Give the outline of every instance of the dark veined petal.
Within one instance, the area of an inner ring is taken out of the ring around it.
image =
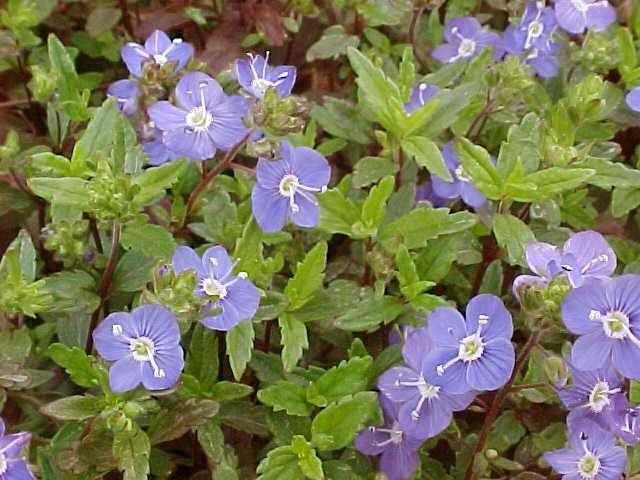
[[[164,142],[168,149],[175,152],[177,154],[197,160],[206,160],[214,157],[217,150],[216,145],[205,131],[193,131],[186,128],[179,128],[179,129],[168,131],[164,137]]]
[[[618,341],[606,336],[601,328],[578,338],[574,343],[572,350],[571,358],[576,367],[582,370],[586,370],[602,368],[609,360],[614,343]]]
[[[150,106],[148,110],[149,116],[157,128],[163,131],[181,130],[187,127],[186,118],[187,112],[177,107],[166,101],[160,101]]]
[[[234,306],[238,312],[238,317],[242,320],[247,320],[252,318],[255,314],[258,308],[260,301],[260,293],[253,283],[245,279],[239,278],[241,279],[236,279],[234,283],[228,287],[226,300]]]
[[[569,33],[578,34],[583,32],[586,27],[586,15],[576,8],[572,0],[557,0],[554,6],[555,8],[556,18],[560,27]]]
[[[293,155],[290,160],[292,172],[298,179],[301,185],[318,189],[326,187],[329,182],[331,174],[331,169],[326,158],[316,151],[307,147],[295,147]]]
[[[586,27],[597,32],[606,30],[611,24],[615,22],[617,17],[616,10],[607,0],[602,0],[593,3],[588,6],[586,17]]]
[[[146,337],[152,340],[155,346],[156,351],[160,352],[166,349],[172,349],[179,344],[180,338],[180,331],[177,320],[171,311],[164,306],[153,304],[144,304],[134,309],[131,314],[138,326],[140,336]]]
[[[466,310],[467,332],[475,332],[478,328],[479,320],[486,317],[486,323],[482,326],[481,333],[482,338],[486,340],[494,338],[500,338],[511,339],[513,332],[513,321],[511,315],[500,298],[494,295],[488,294],[480,294],[473,298],[468,304]]]
[[[450,347],[457,348],[461,339],[468,335],[464,317],[456,310],[450,307],[437,307],[429,314],[428,321],[428,332],[435,346],[440,347]]]
[[[163,390],[175,386],[179,379],[184,366],[184,354],[182,348],[176,344],[173,348],[164,350],[156,354],[154,359],[158,368],[162,370],[163,376],[155,376],[153,367],[150,362],[145,362],[142,371],[142,382],[144,387],[149,390]]]
[[[150,59],[150,56],[140,44],[129,42],[124,45],[121,49],[121,57],[131,74],[136,77],[142,77],[142,66],[144,62]]]
[[[192,248],[185,246],[178,246],[176,249],[172,258],[172,265],[175,272],[180,273],[186,270],[194,270],[199,278],[206,276],[206,272],[202,267],[202,262],[200,258]]]
[[[154,30],[151,34],[146,40],[144,45],[146,52],[152,55],[156,55],[161,54],[171,47],[172,43],[170,38],[163,32],[159,30]]]
[[[188,72],[182,77],[176,86],[175,93],[178,104],[186,110],[190,111],[195,108],[204,106],[209,112],[216,105],[222,101],[225,97],[224,91],[217,81],[208,75],[201,72]]]
[[[264,232],[276,232],[282,230],[286,222],[288,207],[288,199],[278,192],[271,189],[267,189],[256,183],[253,188],[252,193],[252,211],[257,223]]]
[[[487,342],[484,346],[484,351],[481,357],[467,363],[467,382],[469,386],[476,390],[482,391],[483,390],[490,391],[499,389],[508,381],[512,374],[515,362],[515,352],[511,342],[503,338],[498,338]]]
[[[123,312],[115,312],[107,316],[95,329],[92,335],[95,348],[101,357],[108,361],[115,361],[129,355],[129,341],[124,337],[135,338],[139,337],[139,330],[131,314]]]
[[[233,261],[229,256],[225,248],[219,245],[211,247],[204,252],[201,263],[203,269],[206,273],[206,276],[211,276],[212,272],[214,279],[222,280],[226,275],[230,274],[233,268]]]
[[[575,262],[583,274],[588,275],[601,275],[606,276],[610,275],[615,271],[616,265],[616,257],[615,253],[606,240],[600,233],[593,231],[584,231],[572,235],[565,243],[563,249],[563,253],[571,253],[575,258]]]
[[[320,214],[320,209],[314,194],[306,192],[302,195],[300,192],[295,194],[295,202],[298,207],[298,211],[289,210],[289,217],[292,223],[300,227],[309,228],[317,226]]]

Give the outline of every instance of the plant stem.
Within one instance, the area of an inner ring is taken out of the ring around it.
[[[132,26],[130,17],[129,12],[127,0],[119,0],[119,5],[122,15],[122,19],[123,25],[128,34],[132,37],[134,37],[134,31]]]
[[[495,396],[490,408],[486,415],[482,430],[479,437],[472,454],[464,476],[464,480],[473,480],[478,477],[473,470],[476,456],[483,451],[493,424],[498,415],[503,404],[506,398],[511,391],[514,381],[524,366],[528,358],[530,352],[538,342],[541,332],[539,331],[534,331],[529,338],[523,348],[516,362],[511,378]]]
[[[187,202],[185,219],[187,219],[191,214],[196,202],[208,185],[210,181],[227,168],[229,167],[232,161],[250,137],[255,132],[251,128],[239,142],[230,149],[222,160],[204,176],[202,178],[190,195]]]

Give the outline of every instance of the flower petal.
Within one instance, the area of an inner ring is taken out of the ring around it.
[[[3,476],[6,480],[31,480],[36,479],[32,473],[29,469],[25,460],[20,459],[18,460],[9,460],[6,471]]]
[[[155,356],[155,361],[159,369],[164,372],[164,376],[156,377],[152,366],[150,362],[145,362],[142,371],[142,383],[147,390],[164,390],[175,386],[179,379],[184,366],[184,354],[182,348],[176,344],[173,348],[159,352]]]
[[[433,349],[434,345],[426,327],[411,330],[406,336],[402,351],[403,358],[405,363],[417,371],[420,371],[423,360],[426,354]]]
[[[297,177],[301,185],[314,188],[320,189],[326,186],[329,182],[331,174],[331,169],[326,158],[316,151],[307,147],[295,147],[293,155],[290,160],[293,175]]]
[[[204,104],[207,111],[211,111],[213,107],[222,101],[225,96],[223,89],[217,81],[208,75],[201,72],[189,72],[184,75],[177,84],[175,90],[175,94],[178,104],[186,110],[190,111],[195,108],[200,107]]]
[[[178,130],[182,130],[187,126],[186,119],[186,112],[166,101],[161,101],[151,105],[148,109],[149,116],[157,128],[164,131]]]
[[[288,200],[276,191],[269,189],[263,188],[260,184],[256,183],[253,188],[252,193],[252,211],[257,223],[264,232],[274,232],[282,230],[286,221],[288,208]]]
[[[217,150],[216,145],[206,132],[197,131],[192,131],[181,128],[166,132],[164,138],[164,142],[168,149],[178,154],[198,160],[206,160],[214,157]]]
[[[152,340],[155,346],[155,351],[160,352],[166,349],[172,349],[180,342],[180,331],[177,320],[171,311],[161,305],[151,304],[143,304],[133,310],[131,314],[138,326],[139,334]]]
[[[467,335],[467,331],[464,318],[456,309],[449,307],[436,307],[429,315],[427,320],[428,324],[428,332],[435,346],[440,347],[449,347],[458,348],[459,341]]]
[[[298,207],[298,211],[289,210],[289,216],[292,223],[298,226],[306,228],[310,228],[314,227],[318,224],[319,220],[320,211],[318,203],[313,194],[309,193],[302,194],[299,192],[295,194],[295,201]]]
[[[142,374],[143,362],[139,362],[130,355],[119,360],[112,365],[109,371],[109,382],[111,390],[117,393],[121,393],[135,389],[142,382]]]
[[[199,278],[206,276],[206,272],[203,268],[201,259],[192,248],[185,246],[178,246],[176,249],[172,258],[172,263],[173,269],[176,273],[180,273],[186,270],[194,270]]]
[[[382,472],[391,480],[398,480],[411,478],[418,466],[419,456],[416,449],[406,448],[403,442],[397,445],[392,446],[382,454],[379,465]]]
[[[248,108],[248,103],[246,99],[237,95],[226,98],[211,108],[211,112],[213,119],[207,133],[219,148],[225,151],[230,149],[241,141],[242,141],[249,130],[243,122],[243,117],[247,114]]]
[[[632,379],[640,379],[640,348],[628,339],[621,339],[623,340],[618,340],[613,344],[612,355],[612,363],[620,372],[624,377]]]
[[[469,386],[476,390],[485,390],[490,391],[499,389],[508,381],[512,374],[515,362],[515,352],[513,346],[510,341],[502,338],[498,338],[487,342],[484,346],[484,351],[481,357],[477,360],[468,362],[466,381]]]
[[[579,459],[577,454],[571,449],[565,448],[563,449],[551,451],[544,453],[544,458],[558,474],[568,474],[576,472],[576,466]]]
[[[610,25],[616,21],[617,14],[615,8],[606,0],[602,0],[593,3],[588,6],[586,17],[586,24],[589,29],[598,32],[606,30]]]
[[[445,347],[436,349],[427,355],[423,364],[422,371],[429,373],[428,378],[430,383],[434,385],[441,386],[444,391],[451,394],[463,394],[468,392],[473,389],[467,384],[466,377],[466,365],[462,360],[449,364],[442,375],[437,374],[438,366],[445,365],[451,360],[457,357],[458,348]]]
[[[280,97],[285,97],[290,95],[296,80],[296,67],[292,66],[278,66],[273,68],[270,74],[270,80],[276,84],[276,91]]]
[[[478,328],[479,319],[482,317],[487,317],[487,322],[482,328],[481,332],[482,339],[489,340],[495,338],[501,338],[510,339],[513,335],[513,321],[511,315],[500,298],[494,295],[488,294],[480,294],[473,298],[468,304],[466,310],[467,332],[475,332]]]
[[[586,16],[575,7],[572,0],[557,0],[555,3],[555,11],[557,20],[560,27],[569,33],[578,34],[583,32],[586,27]]]
[[[629,108],[634,111],[640,112],[640,86],[630,91],[626,96],[625,100]]]
[[[616,341],[606,336],[601,328],[588,334],[579,337],[575,342],[572,349],[571,359],[577,368],[583,370],[589,370],[603,367],[609,360],[612,348]]]
[[[605,282],[611,281],[590,278],[586,280],[582,286],[573,290],[566,296],[561,305],[561,316],[565,325],[572,333],[580,335],[595,331],[602,331],[601,321],[591,320],[590,316],[593,311],[599,312],[603,314],[609,311],[612,306],[607,298],[606,291],[607,286]]]
[[[528,242],[525,248],[525,257],[529,267],[533,272],[542,277],[549,279],[551,278],[550,272],[548,270],[549,263],[553,261],[560,262],[560,255],[557,248],[553,245],[542,242]]]
[[[156,55],[161,54],[171,47],[172,43],[170,38],[163,32],[159,30],[154,30],[146,40],[144,47],[147,52],[152,55]]]
[[[253,283],[244,279],[237,279],[234,284],[228,287],[227,296],[225,299],[230,303],[232,303],[238,312],[238,315],[241,320],[249,320],[256,314],[260,301],[260,293]]]
[[[404,402],[408,402],[419,397],[419,393],[417,387],[413,386],[405,386],[401,384],[405,382],[411,383],[419,381],[419,373],[409,368],[402,366],[397,366],[390,369],[385,372],[378,378],[377,387],[384,396],[390,400],[397,403]]]
[[[600,233],[593,231],[584,231],[572,235],[565,243],[563,249],[563,254],[571,253],[575,258],[575,262],[583,274],[598,275],[608,276],[614,272],[616,267],[616,256],[606,240]]]
[[[218,301],[219,307],[223,310],[218,315],[204,318],[200,321],[208,328],[219,331],[229,331],[242,321],[237,310],[233,304],[224,300]]]
[[[190,43],[186,42],[182,42],[178,43],[174,39],[174,46],[167,55],[167,59],[172,62],[176,63],[175,70],[177,71],[182,69],[188,64],[189,60],[193,57],[194,53],[194,48]]]
[[[142,46],[136,43],[130,42],[124,45],[121,49],[121,57],[131,74],[136,77],[142,77],[142,64],[150,58],[150,55],[146,52]]]
[[[101,357],[108,361],[115,361],[120,359],[129,355],[129,341],[124,337],[135,338],[139,336],[138,329],[131,314],[123,312],[115,312],[107,316],[95,329],[92,335],[95,348]],[[115,325],[122,331],[122,335],[116,335],[114,329]]]

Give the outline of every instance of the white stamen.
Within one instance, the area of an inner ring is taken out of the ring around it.
[[[611,403],[610,395],[620,392],[620,388],[611,390],[608,383],[605,381],[599,381],[594,386],[589,396],[588,407],[595,413],[600,413],[607,406]]]
[[[7,472],[8,468],[8,463],[7,459],[4,454],[0,454],[0,475],[4,475]]]
[[[123,331],[123,330],[122,326],[118,324],[114,324],[112,327],[112,333],[114,336],[118,336],[122,335]]]
[[[310,187],[300,184],[298,177],[292,174],[287,174],[282,177],[279,186],[279,193],[284,197],[289,198],[289,205],[292,212],[296,213],[299,211],[299,207],[295,201],[295,195],[298,194],[302,196],[311,202],[317,205],[317,201],[314,196],[307,193],[308,192],[322,192],[326,191],[326,185],[321,188]]]
[[[473,179],[467,175],[466,174],[462,166],[463,165],[459,165],[454,171],[455,176],[461,181],[467,183],[471,181]]]
[[[155,346],[153,341],[147,337],[142,336],[136,339],[129,339],[130,342],[129,349],[134,359],[139,362],[149,362],[153,370],[154,377],[159,378],[163,378],[166,374],[163,369],[159,368],[155,360]]]
[[[216,296],[223,300],[227,294],[227,289],[225,285],[219,281],[214,278],[208,277],[201,280],[201,288],[207,295],[212,296]]]

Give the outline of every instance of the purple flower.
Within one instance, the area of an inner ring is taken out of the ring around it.
[[[121,50],[121,56],[127,67],[130,73],[136,77],[142,77],[143,66],[145,62],[150,62],[160,67],[164,66],[168,62],[175,62],[175,71],[180,70],[186,66],[194,52],[192,45],[177,38],[172,41],[163,31],[155,30],[146,40],[144,46],[131,42],[124,45]]]
[[[605,413],[605,418],[606,428],[613,434],[629,445],[636,445],[640,439],[640,407],[631,407],[627,398],[623,395],[615,395],[611,400],[611,404]]]
[[[433,208],[438,208],[446,206],[449,202],[449,200],[441,197],[434,192],[433,187],[433,181],[427,180],[421,184],[416,187],[415,198],[415,203],[417,204],[421,202],[429,202]]]
[[[379,398],[384,417],[384,427],[371,426],[361,432],[354,441],[356,449],[366,455],[380,455],[380,469],[389,480],[409,480],[418,466],[419,458],[418,451],[423,441],[413,437],[404,431],[398,421],[398,406],[381,395]]]
[[[606,30],[608,26],[616,20],[616,10],[605,0],[555,0],[555,10],[557,21],[561,28],[570,33],[575,34],[583,33],[586,29],[590,29],[594,31],[602,31]]]
[[[463,410],[469,405],[475,396],[475,392],[467,390],[459,394],[450,394],[444,386],[443,379],[437,374],[435,367],[425,360],[432,345],[427,329],[419,328],[410,333],[406,339],[403,349],[404,366],[394,367],[384,373],[378,380],[378,387],[381,392],[392,401],[400,404],[398,417],[401,428],[415,438],[425,439],[438,435],[448,426],[452,419],[452,412]]]
[[[4,421],[0,417],[0,480],[32,480],[35,478],[29,469],[26,461],[22,454],[22,450],[31,441],[31,434],[27,432],[23,432],[12,434],[6,434]]]
[[[562,319],[568,330],[579,336],[572,349],[572,363],[581,370],[591,370],[601,368],[611,359],[614,367],[627,378],[640,379],[640,294],[640,275],[625,275],[611,279],[590,279],[581,287],[575,289],[568,294],[561,306]]]
[[[439,90],[438,86],[428,84],[424,82],[419,82],[412,90],[409,100],[404,106],[405,113],[408,115],[419,109],[421,107],[425,105],[426,101],[435,95]]]
[[[453,178],[452,183],[435,175],[431,177],[434,194],[444,199],[453,199],[461,197],[464,203],[474,208],[479,208],[487,202],[486,197],[475,188],[471,183],[471,178],[466,175],[460,163],[451,141],[443,146],[442,153],[445,163]]]
[[[247,113],[248,103],[242,96],[227,96],[217,81],[205,74],[198,72],[191,72],[184,75],[177,84],[175,94],[178,106],[173,105],[167,101],[157,102],[149,108],[149,116],[158,128],[164,132],[163,141],[167,148],[177,154],[201,160],[213,157],[217,149],[228,150],[243,139],[248,130],[241,118]]]
[[[572,385],[557,389],[557,393],[562,402],[570,411],[568,419],[569,423],[586,418],[597,423],[603,428],[607,428],[607,416],[616,397],[624,397],[622,392],[623,381],[609,363],[603,368],[587,371],[579,370],[568,361],[572,374]]]
[[[127,116],[131,116],[136,113],[138,106],[138,99],[140,92],[137,80],[122,79],[115,82],[110,85],[107,91],[107,95],[115,98],[119,109]]]
[[[285,97],[290,95],[296,79],[296,68],[293,66],[282,66],[272,67],[268,65],[269,52],[268,51],[266,59],[259,55],[248,54],[249,59],[238,59],[235,64],[236,74],[237,80],[244,90],[257,98],[262,99],[269,88],[274,88],[280,97]]]
[[[296,225],[302,227],[315,227],[319,220],[319,205],[314,193],[325,191],[331,175],[331,169],[326,159],[316,151],[306,147],[293,147],[288,141],[282,141],[280,148],[280,159],[275,161],[259,159],[256,171],[256,181],[252,193],[252,209],[257,222],[264,232],[273,232],[281,230],[288,218]]]
[[[93,332],[94,345],[101,357],[108,361],[114,362],[109,371],[110,388],[115,392],[125,392],[135,389],[141,382],[147,390],[164,390],[172,387],[177,383],[184,365],[184,355],[180,343],[180,330],[176,319],[168,309],[160,305],[146,304],[138,307],[130,313],[120,312],[109,314]]]
[[[493,295],[484,294],[474,297],[468,304],[466,310],[466,320],[456,309],[445,307],[438,307],[431,312],[428,319],[428,330],[436,348],[427,358],[428,363],[434,366],[444,389],[452,393],[463,393],[470,390],[496,390],[505,384],[512,374],[515,358],[515,352],[510,340],[513,333],[512,317],[500,299]]]
[[[549,281],[558,276],[566,276],[573,288],[583,285],[585,279],[591,277],[602,278],[611,275],[615,270],[617,261],[615,254],[602,235],[594,231],[584,231],[572,235],[565,243],[561,249],[553,245],[542,242],[530,242],[525,249],[525,256],[530,269],[539,276],[521,275],[516,278],[513,285],[514,295],[519,298],[523,285],[533,285],[545,288]]]
[[[633,89],[627,94],[625,99],[627,104],[630,109],[636,112],[640,112],[640,86]]]
[[[538,75],[544,78],[550,78],[556,76],[559,70],[559,61],[553,56],[559,49],[559,44],[550,38],[556,27],[556,21],[554,11],[549,7],[545,7],[543,3],[530,1],[518,26],[509,26],[505,31],[503,38],[503,45],[507,53],[523,56],[525,63],[531,65]]]
[[[192,248],[181,246],[176,249],[172,260],[173,270],[178,273],[189,270],[195,271],[197,278],[197,285],[194,294],[207,300],[205,308],[205,315],[213,309],[220,309],[221,311],[212,316],[207,316],[201,320],[204,325],[212,330],[228,331],[242,321],[250,319],[255,315],[260,301],[260,294],[257,288],[246,277],[246,273],[241,272],[237,275],[232,274],[236,263],[232,261],[224,248],[220,246],[215,246],[206,250],[201,259]]]
[[[157,166],[165,163],[169,161],[175,160],[181,157],[180,155],[168,149],[163,141],[164,133],[156,127],[151,121],[143,130],[142,138],[146,141],[143,141],[142,146],[143,150],[148,157],[148,164],[152,166]]]
[[[451,20],[446,24],[444,32],[444,37],[447,43],[438,46],[433,52],[433,57],[437,60],[443,63],[453,63],[459,60],[468,60],[476,56],[483,48],[491,46],[497,49],[500,38],[496,33],[486,31],[474,17],[458,17]],[[499,57],[501,52],[496,52]]]
[[[613,436],[591,421],[586,420],[569,425],[569,447],[545,453],[544,458],[564,480],[618,480],[625,469],[626,461],[626,454],[624,449],[615,445]]]

